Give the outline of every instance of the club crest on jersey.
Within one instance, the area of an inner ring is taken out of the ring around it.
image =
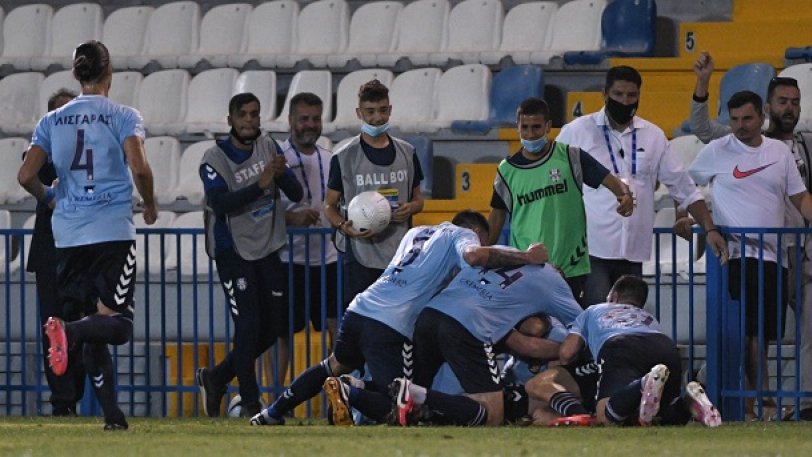
[[[550,180],[554,182],[558,182],[561,178],[561,173],[559,169],[555,168],[550,170],[549,175]]]
[[[237,288],[241,291],[245,291],[247,288],[247,280],[243,277],[241,277],[237,279],[236,284]]]

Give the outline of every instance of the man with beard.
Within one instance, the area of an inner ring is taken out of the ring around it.
[[[556,141],[573,146],[579,147],[594,157],[612,173],[626,183],[632,194],[635,206],[633,214],[626,218],[614,211],[618,204],[617,197],[605,187],[595,189],[584,187],[584,201],[587,218],[587,235],[591,269],[586,281],[585,300],[588,305],[604,302],[613,283],[621,276],[627,274],[642,276],[642,262],[650,259],[654,217],[654,191],[658,181],[667,187],[671,196],[682,208],[686,208],[702,226],[707,234],[707,241],[713,251],[725,262],[727,246],[715,227],[700,192],[670,149],[668,139],[659,127],[635,115],[639,101],[642,79],[638,71],[628,66],[616,66],[607,71],[604,91],[605,107],[598,112],[583,116],[564,126]]]
[[[785,77],[775,77],[769,82],[766,102],[763,106],[770,121],[764,135],[784,142],[791,150],[797,167],[807,189],[812,189],[812,177],[809,172],[809,168],[812,163],[812,134],[794,131],[800,116],[800,92],[797,79]],[[808,391],[812,390],[812,265],[809,261],[812,255],[812,239],[807,235],[800,239],[802,244],[801,261],[800,266],[796,256],[795,237],[791,236],[784,238],[784,244],[788,249],[787,253],[790,303],[796,306],[800,301],[801,307],[802,323],[801,334],[805,336],[801,342],[801,390]],[[705,143],[728,134],[732,131],[730,126],[711,122],[708,113],[708,95],[710,79],[714,70],[713,59],[709,53],[703,52],[694,64],[694,71],[697,78],[693,96],[690,123],[692,132]],[[802,217],[793,205],[788,204],[784,222],[787,227],[807,227]],[[806,398],[801,401],[800,417],[804,420],[812,420],[812,398]],[[796,271],[801,268],[801,297],[795,297],[795,287]],[[688,217],[677,222],[684,230],[693,223]]]
[[[206,151],[200,164],[200,175],[206,193],[205,220],[207,253],[215,262],[235,326],[233,348],[215,368],[199,368],[196,378],[203,400],[204,412],[211,417],[219,416],[221,401],[228,384],[236,375],[242,400],[242,415],[249,417],[260,411],[259,392],[254,366],[257,359],[278,337],[277,321],[283,306],[287,306],[284,270],[278,252],[286,243],[286,215],[281,203],[281,191],[293,202],[301,201],[303,194],[302,188],[291,171],[279,146],[271,137],[260,133],[260,102],[253,93],[241,93],[233,96],[229,103],[227,120],[231,128],[229,136],[217,140],[215,146]]]

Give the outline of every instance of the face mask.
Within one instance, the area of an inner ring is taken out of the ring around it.
[[[365,123],[364,122],[361,128],[362,132],[372,137],[377,137],[382,135],[388,131],[389,127],[389,123],[384,124],[375,126]]]
[[[536,153],[542,150],[545,145],[546,145],[548,141],[546,136],[545,136],[535,140],[520,139],[522,145],[525,150],[531,153]]]
[[[261,131],[257,130],[257,133],[251,137],[244,137],[239,135],[233,127],[232,127],[230,131],[230,135],[242,144],[247,146],[252,145],[257,138],[261,135]]]
[[[635,102],[634,104],[628,105],[623,104],[609,97],[607,97],[606,109],[612,120],[622,125],[631,121],[637,110],[639,102]]]

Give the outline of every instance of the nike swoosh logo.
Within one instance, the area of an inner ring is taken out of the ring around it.
[[[739,170],[738,165],[734,168],[733,173],[733,177],[737,179],[742,179],[748,177],[761,171],[776,163],[774,162],[763,166],[748,170],[743,171]]]

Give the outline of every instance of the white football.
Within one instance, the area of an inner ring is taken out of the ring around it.
[[[378,233],[385,229],[390,222],[392,210],[389,201],[382,195],[375,191],[367,191],[359,194],[352,199],[347,208],[347,214],[348,220],[352,221],[352,226],[357,230],[364,232],[369,231],[373,233]]]
[[[242,410],[241,397],[238,393],[231,398],[231,399],[228,405],[227,412],[227,416],[230,418],[240,418],[241,408]],[[260,397],[260,405],[263,410],[266,406],[265,402]]]

